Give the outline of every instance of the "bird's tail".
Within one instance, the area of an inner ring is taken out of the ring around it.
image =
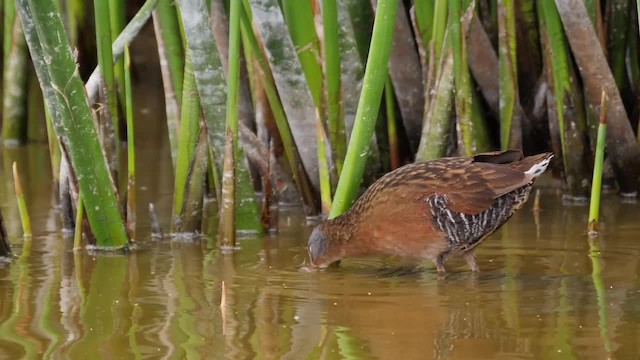
[[[522,171],[533,178],[540,176],[547,168],[550,162],[553,157],[553,153],[548,152],[526,157],[520,161],[513,163],[512,166]]]

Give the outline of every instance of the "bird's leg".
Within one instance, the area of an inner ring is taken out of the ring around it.
[[[479,268],[476,262],[475,251],[475,249],[471,249],[463,253],[463,257],[474,273],[475,273],[479,272]]]
[[[437,270],[438,274],[445,274],[446,272],[445,268],[444,267],[444,259],[445,259],[443,255],[439,255],[435,261],[434,260]]]

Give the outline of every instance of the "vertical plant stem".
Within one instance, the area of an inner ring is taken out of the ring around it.
[[[541,1],[537,3],[541,37],[543,48],[546,76],[549,89],[547,100],[548,115],[550,124],[558,135],[552,135],[552,143],[556,143],[559,137],[559,146],[555,145],[561,153],[563,166],[563,183],[566,197],[587,199],[589,189],[588,185],[590,174],[586,159],[589,155],[586,128],[586,121],[583,103],[582,89],[577,86],[578,81],[573,64],[567,41],[557,9],[553,2]]]
[[[240,1],[231,1],[230,6],[229,53],[227,85],[226,131],[225,159],[223,169],[222,192],[222,201],[219,230],[221,237],[221,245],[224,247],[235,247],[236,238],[235,234],[236,216],[235,218],[236,192],[236,179],[235,160],[238,154],[237,146],[238,134],[238,101],[239,79],[240,35],[240,15],[241,5]]]
[[[442,51],[447,25],[448,16],[447,16],[449,0],[435,0],[433,23],[432,37],[433,45],[433,49],[434,57],[435,61],[439,62],[442,55]]]
[[[20,177],[17,169],[17,165],[14,160],[12,167],[14,182],[15,191],[23,232],[24,237],[29,237],[32,235],[30,218],[27,207],[24,195]]]
[[[96,237],[98,245],[106,247],[119,248],[126,246],[128,240],[119,209],[114,185],[108,171],[98,140],[86,94],[70,49],[56,5],[53,0],[40,0],[36,6],[31,6],[28,0],[18,0],[17,4],[19,9],[25,35],[47,105],[52,116],[57,137],[63,141],[69,153],[71,164],[78,180],[78,185],[87,205],[87,214],[92,230]]]
[[[455,97],[454,76],[454,62],[452,48],[448,47],[442,57],[442,61],[439,67],[438,77],[435,81],[434,92],[434,96],[429,105],[422,131],[422,135],[420,145],[416,157],[416,161],[422,161],[445,157],[448,145],[449,147],[451,129],[454,113],[453,115]]]
[[[590,203],[589,216],[588,230],[590,234],[597,234],[599,218],[601,187],[603,168],[607,121],[606,112],[606,96],[603,90],[601,100],[601,105],[599,123],[595,159]]]
[[[253,32],[248,13],[248,9],[243,6],[243,10],[241,16],[242,33],[248,44],[260,67],[265,92],[267,96],[283,145],[284,153],[292,173],[293,179],[297,187],[303,203],[308,211],[315,212],[316,208],[312,184],[309,178],[300,159],[291,129],[288,124],[284,109],[278,94],[274,80],[271,75],[268,62],[263,53]]]
[[[231,132],[233,139],[233,149],[234,159],[237,159],[238,151],[237,143],[238,141],[238,98],[240,67],[240,15],[241,5],[240,1],[233,1],[230,3],[229,58],[228,66],[227,87],[226,125]]]
[[[521,120],[520,115],[515,111],[518,100],[518,75],[516,53],[516,44],[515,9],[513,0],[498,0],[498,7],[499,31],[499,51],[500,107],[500,146],[503,150],[522,147],[521,131]]]
[[[355,200],[365,167],[365,162],[363,158],[366,154],[375,128],[382,92],[387,75],[387,68],[392,42],[396,13],[398,4],[397,0],[379,0],[375,17],[372,39],[363,82],[363,90],[361,94],[351,139],[348,147],[343,171],[340,177],[329,217],[333,218],[345,212]]]
[[[222,180],[222,190],[220,212],[220,222],[218,230],[221,248],[226,249],[234,249],[236,245],[236,228],[235,224],[236,220],[235,211],[235,170],[233,146],[233,135],[228,127],[227,129]]]
[[[342,172],[343,161],[346,151],[346,140],[344,132],[344,121],[342,108],[341,89],[341,68],[340,64],[341,58],[340,53],[338,15],[337,0],[326,0],[322,2],[322,9],[324,40],[324,64],[326,87],[327,109],[327,121],[329,132],[329,137],[338,174]]]
[[[283,14],[299,59],[306,78],[307,84],[312,95],[314,103],[323,119],[324,117],[323,81],[322,76],[322,66],[320,62],[320,43],[315,29],[314,16],[310,1],[288,0],[282,0],[282,8]]]
[[[316,114],[316,129],[318,144],[318,162],[320,181],[320,187],[322,210],[323,214],[328,214],[331,209],[331,181],[329,171],[329,163],[327,157],[326,146],[327,138],[319,114]]]
[[[189,166],[194,155],[198,137],[200,112],[200,103],[195,83],[195,79],[189,50],[186,52],[184,81],[183,90],[183,101],[181,111],[181,115],[176,163],[174,185],[174,200],[172,230],[180,232],[186,230],[181,225],[184,214],[185,193],[186,191]]]
[[[451,37],[449,38],[452,43],[454,64],[455,102],[456,115],[458,119],[458,135],[459,153],[469,156],[489,148],[489,141],[487,132],[480,115],[480,110],[477,97],[472,87],[467,54],[466,38],[465,34],[467,30],[462,25],[463,22],[470,23],[463,18],[462,0],[452,0],[449,4],[449,12],[451,17],[449,30]],[[470,5],[466,10],[465,18],[469,18],[473,13],[473,5]]]
[[[126,0],[108,0],[111,40],[116,39],[124,27],[125,25]],[[124,62],[122,58],[114,61],[114,90],[115,94],[114,98],[116,99],[120,98],[124,104],[124,96],[126,95],[122,92],[118,92],[118,87],[124,87]],[[114,129],[117,131],[117,127]]]
[[[128,169],[127,183],[126,226],[130,240],[135,240],[136,216],[136,178],[135,171],[136,165],[134,128],[133,101],[131,77],[131,64],[129,48],[126,44],[124,55],[124,87],[126,115],[127,145],[127,171]]]
[[[168,134],[172,163],[175,170],[178,147],[178,132],[180,121],[180,106],[182,97],[182,93],[184,70],[184,53],[182,42],[181,30],[178,22],[178,18],[175,6],[172,0],[159,0],[157,8],[153,13],[153,18],[155,34],[158,50],[164,92]]]
[[[84,220],[84,205],[82,195],[82,193],[79,193],[77,201],[76,212],[75,225],[76,223],[74,234],[74,242],[73,251],[77,251],[82,249],[83,227],[82,224]]]
[[[227,85],[225,81],[224,71],[213,35],[209,21],[209,10],[204,0],[180,0],[180,13],[183,23],[188,47],[193,64],[195,79],[205,121],[209,145],[212,149],[217,170],[223,168],[226,127],[225,123],[227,95]],[[242,139],[237,137],[237,131],[234,139],[236,172],[237,220],[236,225],[239,230],[257,233],[262,231],[255,192],[250,176],[247,160],[242,147]]]
[[[107,140],[115,143],[115,154],[112,154],[115,163],[111,164],[112,168],[117,169],[117,150],[120,144],[118,126],[118,110],[117,95],[114,71],[114,62],[112,50],[112,43],[111,24],[109,6],[110,1],[102,0],[94,0],[97,48],[98,52],[98,62],[106,93],[106,99],[107,103],[105,108],[107,116],[103,118],[107,121],[111,121],[113,125],[113,139]]]

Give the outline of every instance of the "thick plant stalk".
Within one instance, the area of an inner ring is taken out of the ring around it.
[[[12,167],[14,183],[16,197],[24,236],[29,237],[32,235],[30,218],[25,200],[20,176],[17,169],[17,165],[14,160]]]
[[[19,0],[17,4],[19,9],[25,35],[47,104],[52,117],[58,138],[62,140],[69,151],[71,164],[78,180],[78,184],[86,205],[87,216],[98,245],[102,247],[119,248],[126,246],[128,240],[118,205],[115,189],[101,150],[88,101],[85,95],[83,84],[80,78],[54,0],[39,1],[38,6],[31,7],[27,0]]]
[[[3,72],[3,81],[2,126],[2,138],[5,146],[16,146],[26,141],[27,131],[26,101],[27,97],[27,70],[28,60],[27,47],[21,24],[20,17],[15,17],[12,30],[9,38],[12,44],[8,47],[9,52],[5,54],[5,60]]]
[[[106,98],[107,105],[100,110],[102,121],[111,121],[112,134],[101,134],[104,142],[112,143],[108,148],[113,148],[113,153],[106,154],[109,159],[112,172],[117,173],[118,165],[118,152],[120,141],[119,137],[117,92],[115,81],[113,52],[112,54],[111,24],[109,6],[110,1],[100,0],[94,0],[94,4],[96,31],[96,39],[98,54],[98,62]]]
[[[487,131],[481,117],[477,96],[472,86],[468,63],[466,39],[465,35],[466,31],[462,25],[463,21],[468,22],[462,18],[462,0],[452,0],[449,4],[449,12],[451,17],[451,21],[449,29],[450,33],[449,39],[452,43],[454,66],[455,102],[456,115],[458,119],[457,126],[459,153],[466,156],[470,156],[476,153],[487,150],[490,146]],[[466,11],[465,18],[470,18],[473,14],[473,5],[470,5]]]
[[[369,57],[367,62],[361,95],[352,136],[348,147],[343,171],[340,177],[329,217],[333,218],[345,212],[355,200],[364,170],[365,164],[362,158],[362,154],[366,154],[375,128],[382,92],[387,74],[385,69],[389,59],[398,2],[394,0],[379,0],[377,7]]]
[[[598,134],[597,141],[594,165],[590,203],[588,226],[588,231],[590,235],[597,234],[598,228],[600,203],[604,157],[607,121],[606,114],[606,97],[603,90],[601,101],[601,110],[599,120]]]
[[[182,38],[176,9],[172,0],[159,0],[156,10],[153,13],[153,20],[163,83],[168,134],[172,163],[175,170],[178,145],[178,132],[180,121],[180,107],[182,96],[182,91],[184,71],[184,52],[182,44]]]
[[[597,43],[598,39],[588,16],[583,2],[579,0],[556,0],[556,4],[575,59],[578,65],[588,99],[590,104],[595,104],[604,88],[607,98],[607,116],[608,122],[607,147],[619,187],[621,193],[633,196],[637,195],[638,183],[640,176],[640,151],[614,79],[601,48],[593,45]]]
[[[125,26],[126,10],[126,0],[108,0],[109,14],[111,37],[112,40],[118,36]],[[124,59],[120,58],[114,62],[114,74],[116,98],[120,100],[120,103],[124,104],[125,100],[124,87]]]
[[[185,213],[184,209],[184,205],[186,201],[186,190],[188,186],[188,179],[189,167],[193,160],[198,140],[198,136],[200,129],[200,104],[195,82],[190,54],[187,50],[185,64],[185,74],[184,78],[180,126],[179,132],[178,147],[174,177],[174,190],[172,232],[192,232],[198,229],[187,229],[182,226]]]
[[[287,27],[276,0],[250,0],[251,10],[253,14],[253,20],[262,39],[267,57],[287,119],[304,167],[315,190],[319,192],[319,183],[317,141],[315,127],[315,113],[316,109],[312,95],[306,83],[305,74],[299,61]]]
[[[324,30],[324,65],[326,88],[327,114],[327,120],[329,136],[333,151],[333,155],[337,170],[338,176],[342,171],[343,159],[346,152],[346,143],[344,119],[342,108],[341,83],[341,59],[339,37],[338,11],[337,0],[327,0],[322,2],[323,32]]]
[[[589,187],[588,145],[585,114],[583,108],[582,89],[577,87],[578,79],[573,68],[568,46],[557,10],[552,2],[538,2],[538,12],[540,23],[540,30],[544,53],[546,77],[549,90],[547,98],[548,115],[551,129],[557,129],[560,145],[555,147],[561,150],[563,166],[564,167],[563,180],[566,198],[587,199]],[[558,141],[552,139],[552,144]],[[557,135],[553,137],[557,139]]]
[[[288,29],[299,60],[306,79],[306,83],[313,98],[314,104],[324,120],[325,100],[323,96],[323,75],[320,51],[320,41],[315,30],[314,16],[310,1],[286,0],[282,0],[282,10],[286,23]]]
[[[453,118],[454,102],[455,98],[454,77],[454,62],[452,49],[450,47],[443,55],[443,62],[439,67],[440,70],[435,88],[435,97],[431,102],[426,115],[424,126],[422,130],[421,142],[416,157],[416,161],[424,161],[444,157],[448,146]]]
[[[515,5],[513,0],[498,0],[499,38],[499,46],[500,112],[500,146],[502,150],[511,149],[522,149],[522,114],[516,112],[516,103],[519,103],[518,88],[518,75],[516,53]]]
[[[435,0],[434,11],[432,37],[432,51],[434,55],[433,58],[438,62],[440,61],[442,54],[445,35],[447,27],[448,17],[448,6],[449,0]]]
[[[225,147],[225,159],[223,168],[221,204],[220,209],[220,223],[218,229],[220,247],[224,249],[234,249],[236,246],[236,228],[235,224],[236,220],[235,213],[235,196],[233,195],[236,191],[235,186],[233,140],[233,134],[228,127],[226,137],[227,141]]]
[[[284,152],[292,174],[292,176],[306,210],[309,215],[316,212],[315,196],[313,186],[306,171],[299,155],[291,129],[287,121],[284,109],[279,97],[274,80],[271,76],[271,74],[268,62],[261,49],[253,32],[247,11],[248,10],[243,4],[243,11],[241,15],[241,28],[243,36],[245,40],[245,45],[249,47],[259,66],[265,90],[283,146]]]
[[[411,26],[405,10],[403,1],[398,3],[399,9],[396,13],[396,17],[393,38],[393,48],[390,55],[388,69],[393,85],[406,134],[411,152],[415,153],[418,147],[420,138],[420,132],[423,123],[424,103],[425,94],[422,81],[420,60],[412,33]],[[372,0],[373,4],[377,0]]]
[[[331,181],[329,169],[329,162],[327,158],[326,145],[327,147],[327,138],[319,114],[316,117],[316,128],[318,144],[318,156],[319,162],[318,167],[319,169],[322,211],[323,214],[328,214],[331,209]]]
[[[124,59],[124,83],[126,124],[127,136],[127,199],[126,208],[126,226],[129,237],[132,241],[136,239],[136,176],[135,171],[136,165],[134,127],[133,102],[133,98],[131,76],[131,61],[128,46],[125,46]]]
[[[179,0],[180,10],[187,41],[187,45],[191,55],[196,83],[205,120],[208,140],[213,152],[216,169],[223,169],[225,124],[227,93],[223,69],[209,22],[208,11],[204,0]],[[236,187],[238,200],[236,204],[238,230],[252,232],[261,232],[260,214],[257,204],[254,190],[251,181],[247,162],[236,132],[234,145],[237,150],[233,153],[237,155],[235,159],[237,182]],[[183,98],[183,102],[187,100]]]

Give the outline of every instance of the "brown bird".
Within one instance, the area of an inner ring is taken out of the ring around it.
[[[522,152],[515,149],[501,152],[483,153],[470,158],[445,158],[405,165],[383,176],[368,188],[349,210],[340,216],[323,222],[314,229],[309,239],[308,246],[311,263],[315,266],[323,268],[343,258],[376,254],[384,254],[432,260],[436,265],[437,272],[445,273],[444,260],[453,255],[461,255],[474,272],[479,271],[475,258],[475,247],[507,221],[526,202],[535,179],[545,171],[552,157],[553,153],[543,153],[523,158]]]

